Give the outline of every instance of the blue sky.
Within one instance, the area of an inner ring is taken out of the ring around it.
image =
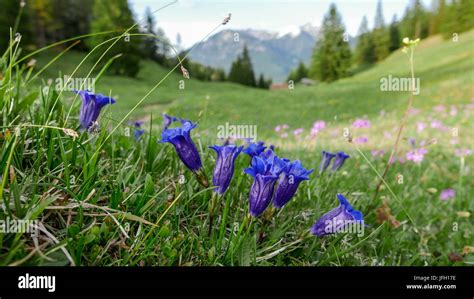
[[[188,47],[200,40],[225,17],[228,13],[232,13],[232,21],[221,29],[260,29],[280,33],[295,32],[299,26],[309,23],[320,26],[324,15],[332,2],[336,3],[338,9],[342,16],[348,33],[356,36],[362,17],[366,14],[371,27],[375,14],[377,0],[341,0],[337,1],[321,0],[298,0],[294,1],[270,0],[182,0],[154,14],[158,24],[174,44],[178,32],[181,36],[183,46]],[[403,16],[406,7],[411,0],[384,0],[383,5],[383,12],[386,23],[391,21],[393,15],[397,14],[399,18]],[[129,0],[136,17],[142,17],[147,6],[154,10],[174,0]],[[424,7],[430,7],[431,0],[423,0]]]

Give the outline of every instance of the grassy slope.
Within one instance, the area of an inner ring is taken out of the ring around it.
[[[330,84],[323,84],[313,87],[296,86],[295,90],[281,91],[268,91],[249,88],[229,83],[210,83],[193,80],[186,81],[185,90],[180,90],[178,86],[181,75],[174,73],[154,92],[150,95],[139,110],[139,114],[165,110],[189,119],[196,119],[205,109],[206,113],[200,124],[206,127],[211,128],[227,121],[238,124],[258,124],[259,133],[266,137],[276,124],[287,123],[293,128],[310,126],[315,119],[333,120],[336,115],[339,121],[348,120],[365,115],[375,115],[381,110],[402,112],[408,97],[405,92],[380,92],[380,78],[388,76],[409,77],[408,58],[399,50],[386,60],[371,69],[356,76]],[[460,42],[443,41],[438,37],[433,37],[421,43],[415,54],[415,76],[421,78],[422,94],[415,99],[415,107],[426,107],[446,103],[455,104],[468,102],[473,96],[473,77],[474,61],[472,49],[474,45],[474,31],[460,35]],[[104,93],[111,91],[118,101],[113,110],[117,117],[123,115],[157,83],[168,71],[150,62],[144,62],[142,70],[136,79],[110,76],[104,77],[95,89]],[[82,58],[84,54],[72,53],[65,56],[44,74],[43,78],[56,78],[59,69],[64,73],[70,73]],[[77,75],[84,76],[91,67],[91,63],[87,60]],[[46,61],[53,56],[49,54],[42,57],[39,61]],[[263,111],[266,118],[261,118]]]
[[[268,229],[269,235],[263,243],[256,246],[253,237],[245,238],[241,248],[234,243],[235,235],[228,227],[241,224],[247,209],[247,192],[251,179],[241,173],[248,163],[248,157],[239,157],[234,180],[227,196],[230,206],[223,244],[229,244],[231,250],[221,256],[215,241],[207,238],[205,217],[209,194],[196,192],[201,189],[194,183],[169,190],[178,173],[183,173],[188,181],[192,182],[192,177],[177,160],[170,146],[154,144],[153,151],[136,151],[119,136],[119,142],[107,144],[104,154],[116,151],[116,161],[104,156],[93,170],[97,178],[74,189],[84,199],[93,189],[97,190],[90,202],[110,206],[111,193],[115,199],[128,198],[118,207],[153,222],[166,212],[169,196],[183,192],[181,199],[165,217],[160,231],[142,227],[152,235],[148,237],[132,223],[132,232],[139,240],[146,239],[146,247],[129,250],[134,240],[117,241],[120,232],[110,219],[97,217],[73,218],[73,224],[82,230],[67,245],[77,263],[107,265],[130,264],[233,264],[286,265],[291,264],[360,265],[373,264],[378,265],[449,264],[448,253],[462,251],[463,246],[472,244],[472,217],[462,218],[455,215],[457,211],[474,211],[471,158],[466,159],[464,168],[460,171],[459,159],[452,155],[453,148],[429,147],[430,153],[421,165],[396,164],[387,178],[398,200],[384,189],[380,195],[389,201],[393,213],[403,224],[399,229],[393,229],[385,225],[376,232],[377,224],[371,199],[377,178],[364,159],[349,144],[341,142],[331,148],[349,152],[351,156],[342,171],[333,176],[314,177],[300,186],[297,196],[274,220]],[[293,128],[310,126],[315,119],[330,120],[329,127],[337,129],[348,126],[353,118],[367,115],[375,125],[370,133],[382,135],[383,129],[396,127],[398,118],[406,105],[407,93],[379,92],[379,79],[385,75],[408,76],[408,62],[398,51],[381,64],[362,74],[331,84],[324,84],[314,87],[299,87],[290,91],[266,91],[248,88],[228,83],[204,83],[189,79],[185,90],[178,90],[179,74],[174,74],[151,96],[135,117],[143,117],[145,113],[166,111],[187,118],[200,120],[199,133],[208,130],[211,141],[216,126],[226,122],[258,125],[259,135],[278,142],[273,131],[275,124],[288,123]],[[443,42],[435,37],[423,42],[416,51],[415,75],[421,77],[422,93],[415,98],[415,107],[427,108],[443,103],[449,105],[457,104],[460,110],[473,98],[472,83],[474,31],[460,36],[459,43]],[[336,205],[335,192],[343,192],[355,207],[364,212],[369,227],[363,237],[348,236],[325,239],[298,239],[317,218]],[[166,72],[161,68],[148,63],[137,79],[105,77],[95,89],[104,93],[111,89],[118,102],[111,111],[118,117],[125,114]],[[320,157],[298,140],[293,139],[277,147],[277,152],[292,159],[300,158],[305,166],[316,168]],[[473,122],[473,112],[461,111],[456,117],[442,118],[446,124],[462,126],[460,132],[469,132]],[[74,53],[59,62],[57,68],[69,73],[79,60],[81,55]],[[155,192],[146,196],[154,196],[159,189],[165,192],[157,194],[157,201],[145,204],[146,192],[139,188],[152,179]],[[455,186],[457,193],[456,201],[444,202],[439,201],[439,190]],[[214,154],[204,149],[203,158],[208,174],[212,167]],[[438,138],[448,140],[445,133],[430,131],[418,139]],[[429,108],[416,118],[427,122],[435,115]],[[317,141],[323,146],[331,144],[333,136],[323,134]],[[100,233],[90,242],[89,228],[100,224]],[[461,145],[470,147],[470,134],[462,134]],[[377,169],[382,169],[384,160],[369,158]],[[58,239],[63,240],[66,228],[61,226],[56,231]],[[397,173],[404,176],[404,184],[394,184]],[[383,142],[383,138],[370,136],[373,146]],[[56,77],[57,72],[51,69],[43,78]],[[378,115],[381,108],[389,112],[385,118]],[[197,143],[210,144],[208,138],[201,138]],[[139,190],[136,198],[126,190]],[[33,263],[45,263],[39,257]],[[415,221],[417,232],[408,215]],[[453,222],[459,230],[453,231]],[[261,258],[257,263],[254,254]],[[134,154],[130,158],[127,149]]]
[[[189,119],[198,120],[200,124],[199,128],[210,144],[215,141],[217,126],[227,123],[257,125],[259,138],[291,149],[303,147],[301,143],[278,139],[273,129],[277,124],[290,124],[290,136],[293,129],[303,127],[307,136],[313,121],[320,119],[326,120],[329,127],[339,131],[336,135],[341,136],[344,128],[349,127],[353,119],[366,116],[373,121],[377,121],[377,128],[370,132],[372,137],[364,147],[369,148],[382,144],[386,150],[394,141],[386,138],[384,132],[394,130],[408,102],[408,92],[384,92],[380,90],[380,78],[390,76],[397,77],[410,77],[408,58],[402,51],[397,51],[383,62],[360,74],[331,84],[321,84],[311,87],[297,85],[294,90],[270,91],[250,88],[230,83],[214,83],[186,80],[184,90],[179,89],[180,74],[173,72],[138,108],[130,117],[147,120],[153,112],[155,125],[161,122],[159,115],[163,111]],[[461,35],[458,42],[444,41],[439,37],[432,37],[420,43],[415,53],[415,75],[421,81],[421,92],[414,100],[414,107],[426,110],[437,105],[459,105],[468,103],[474,96],[473,82],[474,56],[474,30]],[[143,62],[143,68],[136,79],[111,76],[104,76],[95,88],[97,92],[110,93],[119,101],[109,111],[114,119],[121,119],[168,71],[152,62]],[[64,73],[71,73],[85,55],[81,53],[69,53],[55,64],[41,77],[46,78],[56,78],[59,69]],[[456,127],[465,132],[473,129],[474,120],[468,115],[462,118],[446,119],[447,127]],[[340,139],[330,138],[324,142],[306,143],[307,146],[336,150],[340,145]],[[85,76],[92,66],[89,58],[78,71],[78,76]],[[414,135],[416,118],[412,118],[406,131]],[[461,141],[468,146],[473,143],[467,134],[461,134]],[[47,61],[53,57],[51,53],[42,57],[39,61]],[[71,92],[65,92],[66,100],[70,100],[74,97]],[[387,112],[383,118],[378,115],[381,109]]]

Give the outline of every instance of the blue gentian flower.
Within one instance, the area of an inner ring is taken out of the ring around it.
[[[252,157],[260,155],[266,148],[266,146],[264,146],[264,142],[260,141],[256,143],[250,143],[247,148],[244,149],[243,152],[244,153]]]
[[[346,159],[350,158],[351,157],[343,152],[338,152],[336,155],[335,159],[333,163],[332,170],[335,171],[341,168],[343,165]]]
[[[335,157],[336,157],[336,155],[326,151],[322,151],[322,158],[320,166],[319,171],[320,174],[326,170],[330,164],[331,160]]]
[[[229,145],[219,146],[215,145],[209,147],[214,150],[215,150],[217,154],[216,163],[214,168],[213,177],[213,186],[219,187],[213,190],[220,195],[225,193],[229,185],[233,175],[234,171],[234,162],[235,160],[242,150],[243,146],[238,147],[234,145]]]
[[[273,196],[275,183],[281,173],[285,168],[289,160],[280,159],[270,150],[260,156],[254,156],[251,162],[251,166],[243,171],[252,176],[254,180],[250,190],[249,199],[249,211],[252,216],[257,217],[263,213],[270,203]]]
[[[145,132],[145,130],[143,129],[141,129],[141,125],[145,122],[141,121],[134,121],[133,124],[135,128],[134,135],[135,141],[138,141],[140,138]]]
[[[280,158],[276,155],[272,149],[269,149],[265,151],[261,153],[260,153],[259,157],[265,160],[266,160],[267,163],[272,164],[272,170],[275,174],[279,174],[283,172],[289,165],[290,164],[290,160],[285,158]]]
[[[162,138],[160,142],[168,142],[172,144],[175,148],[178,155],[181,160],[192,172],[196,172],[202,168],[202,162],[195,144],[192,140],[190,136],[190,131],[198,125],[189,121],[183,121],[181,127],[173,128],[168,128],[162,131]]]
[[[337,194],[337,197],[340,203],[340,205],[336,208],[323,215],[313,226],[311,229],[311,234],[318,236],[325,236],[330,234],[334,234],[344,229],[348,226],[352,224],[359,224],[363,225],[363,215],[360,211],[352,209],[353,208],[342,194]]]
[[[273,201],[273,205],[277,208],[281,208],[294,196],[296,192],[300,182],[304,180],[309,180],[309,174],[313,173],[313,169],[307,170],[303,167],[300,161],[297,160],[289,164],[284,170],[282,175],[278,181],[277,188],[274,195]]]
[[[86,130],[92,127],[97,120],[101,110],[104,106],[108,104],[113,104],[117,102],[113,98],[107,97],[102,94],[94,94],[86,90],[80,91],[74,90],[75,93],[80,95],[82,99],[82,105],[80,111],[80,119],[81,127]]]

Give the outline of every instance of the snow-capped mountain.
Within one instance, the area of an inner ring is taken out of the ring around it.
[[[245,30],[224,30],[217,33],[210,37],[204,42],[193,49],[190,54],[190,59],[208,66],[223,68],[227,73],[232,63],[241,52],[245,44],[248,47],[255,74],[258,77],[262,72],[266,78],[271,78],[275,82],[285,81],[289,72],[297,66],[300,61],[309,64],[314,46],[318,37],[319,32],[318,28],[310,24],[306,24],[295,29],[285,33],[280,33],[249,29]]]

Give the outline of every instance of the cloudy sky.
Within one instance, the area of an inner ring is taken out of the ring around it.
[[[345,24],[347,32],[352,35],[356,35],[363,15],[368,17],[370,26],[372,25],[378,0],[338,0],[334,1],[324,0],[296,0],[291,1],[273,0],[178,0],[178,2],[160,11],[155,14],[158,25],[162,28],[173,43],[175,43],[177,34],[180,33],[183,47],[188,47],[199,41],[229,13],[232,13],[232,20],[228,25],[221,28],[242,29],[260,29],[280,33],[295,32],[299,26],[309,23],[319,26],[331,3],[335,2]],[[406,7],[411,0],[384,0],[383,5],[383,12],[386,23],[392,20],[392,15],[397,14],[399,18],[403,15]],[[142,17],[147,6],[153,11],[174,0],[128,0],[137,18]],[[423,0],[424,7],[430,7],[431,0]]]

